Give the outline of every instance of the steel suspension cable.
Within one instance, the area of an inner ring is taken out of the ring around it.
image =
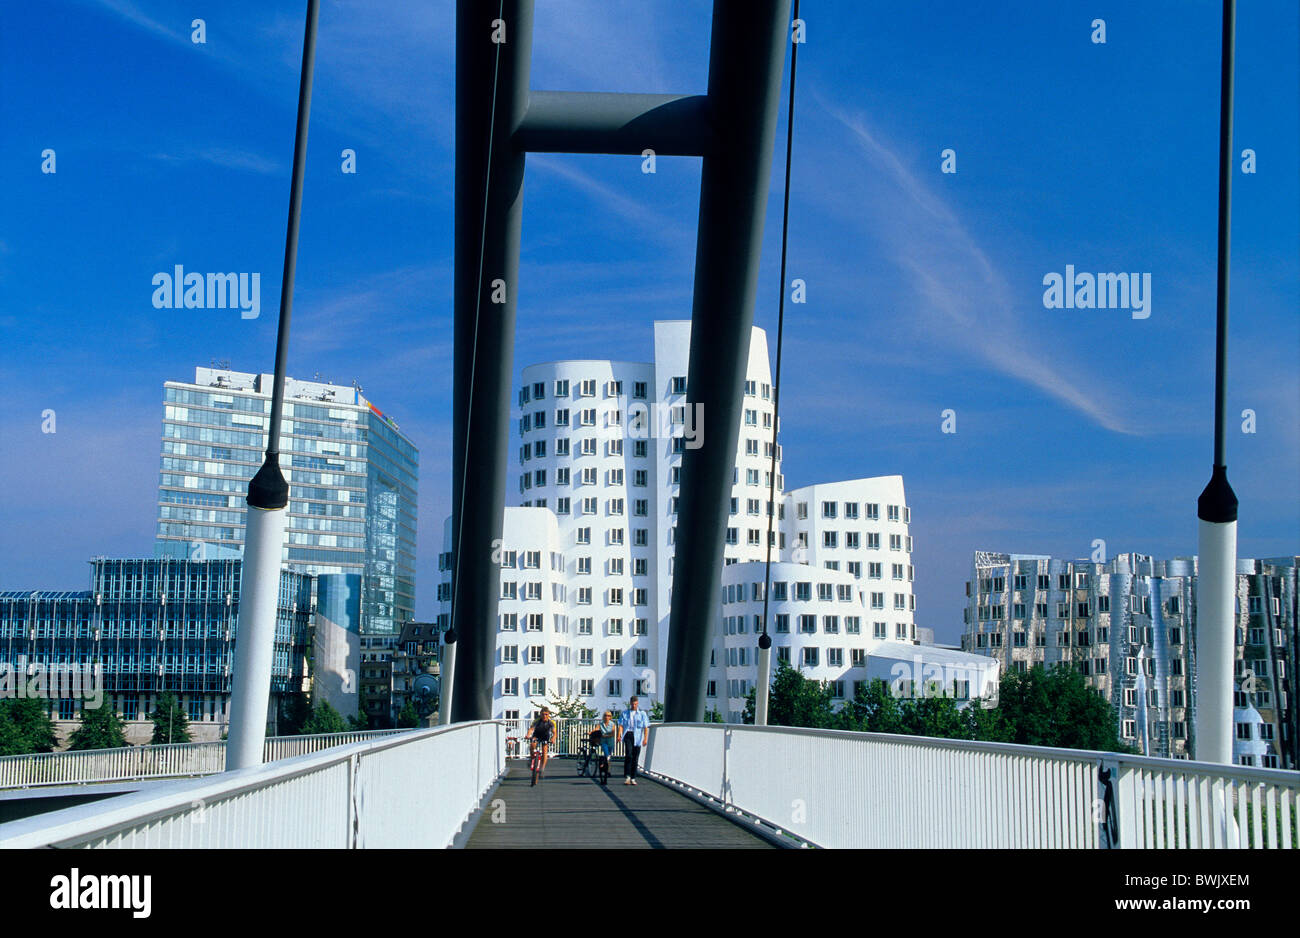
[[[791,41],[791,66],[788,102],[780,273],[776,362],[773,393],[773,425],[769,479],[768,528],[763,599],[762,633],[760,639],[760,648],[771,647],[768,632],[769,598],[771,579],[772,550],[775,537],[775,520],[778,512],[775,501],[780,403],[784,308],[785,303],[792,150],[798,41]],[[799,21],[799,0],[794,0],[793,21]],[[766,680],[766,675],[760,675],[761,680]]]

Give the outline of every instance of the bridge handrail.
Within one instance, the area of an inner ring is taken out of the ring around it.
[[[0,756],[0,789],[21,788],[211,774],[225,770],[225,740],[199,742],[127,746],[107,749],[66,751]],[[355,742],[392,735],[400,729],[271,737],[265,740],[264,760],[268,762]]]
[[[61,847],[346,847],[447,846],[502,770],[505,728],[499,721],[487,721],[384,733],[385,738],[365,740],[216,776],[167,782],[152,788],[0,825],[0,848]]]
[[[589,732],[599,726],[601,721],[597,718],[555,718],[557,733],[550,753],[554,756],[564,756],[577,755]],[[528,720],[507,720],[502,721],[508,728],[508,735],[520,739],[520,758],[526,758],[528,754],[527,747],[523,745],[523,737],[533,722]],[[613,758],[623,758],[622,732],[616,732],[613,750]]]
[[[846,847],[1300,847],[1300,772],[1097,752],[985,742],[828,730],[697,723],[652,726],[646,770],[724,808],[815,846]]]

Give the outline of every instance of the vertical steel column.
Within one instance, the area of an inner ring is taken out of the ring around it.
[[[232,688],[225,765],[227,771],[261,765],[263,761],[274,653],[274,643],[282,557],[290,489],[279,465],[279,446],[299,230],[319,8],[319,0],[308,0],[300,80],[273,383],[265,460],[248,485],[244,548],[241,574],[240,607],[232,673]]]
[[[1208,762],[1232,764],[1235,649],[1235,602],[1238,500],[1228,481],[1226,463],[1226,392],[1229,295],[1234,53],[1235,45],[1235,0],[1223,0],[1218,215],[1218,266],[1216,312],[1215,436],[1213,476],[1198,499],[1197,656],[1196,758]]]
[[[718,0],[714,3],[707,93],[713,122],[713,141],[703,160],[687,393],[690,403],[702,405],[706,426],[700,448],[684,452],[675,553],[665,689],[665,718],[672,723],[703,720],[707,677],[719,595],[725,532],[743,401],[743,385],[747,362],[785,48],[790,35],[789,0]]]
[[[490,719],[498,594],[499,588],[493,541],[502,536],[507,468],[512,369],[525,156],[510,143],[527,107],[533,15],[533,0],[458,0],[456,21],[455,266],[454,280],[453,573],[452,624],[459,641],[452,697],[452,720]]]

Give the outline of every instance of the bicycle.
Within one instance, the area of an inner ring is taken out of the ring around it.
[[[602,784],[607,784],[609,776],[609,758],[605,756],[598,740],[599,730],[587,737],[578,756],[578,776],[585,776],[590,768],[592,779]]]
[[[530,759],[531,782],[531,786],[535,786],[537,782],[542,769],[544,755],[550,742],[538,742],[532,739],[532,751]]]

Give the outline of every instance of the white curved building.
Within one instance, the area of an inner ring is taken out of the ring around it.
[[[916,638],[910,522],[901,475],[813,485],[793,490],[784,495],[780,527],[786,547],[772,567],[768,619],[775,660],[785,660],[812,679],[831,682],[836,699],[853,696],[855,681],[867,680],[868,659],[874,649],[886,642],[913,644]],[[738,716],[756,679],[756,633],[762,626],[765,563],[739,563],[723,570],[722,610],[728,710]]]
[[[636,693],[647,709],[661,697],[659,674],[666,659],[679,474],[685,449],[696,447],[710,425],[687,396],[690,321],[661,321],[654,324],[654,361],[566,360],[525,367],[518,396],[518,506],[506,508],[502,550],[504,559],[541,555],[541,569],[503,566],[494,717],[523,717],[552,695],[580,695],[591,708],[622,707]],[[785,493],[778,446],[776,490],[778,520],[773,568],[799,567],[784,578],[790,583],[816,582],[853,595],[862,605],[854,632],[840,631],[843,646],[809,670],[810,676],[842,681],[856,654],[878,640],[912,641],[915,637],[909,516],[900,476],[820,484]],[[765,332],[753,328],[726,541],[724,586],[762,580],[771,478],[773,392]],[[723,621],[739,614],[726,605],[721,611],[709,684],[710,704],[736,718],[756,674],[740,633],[725,632]],[[444,552],[439,596],[444,629],[449,611],[451,557]],[[823,637],[826,617],[849,616],[838,597],[817,613]],[[448,528],[443,544],[448,552],[453,542]],[[529,636],[522,623],[541,626]],[[824,662],[844,658],[843,668]]]

